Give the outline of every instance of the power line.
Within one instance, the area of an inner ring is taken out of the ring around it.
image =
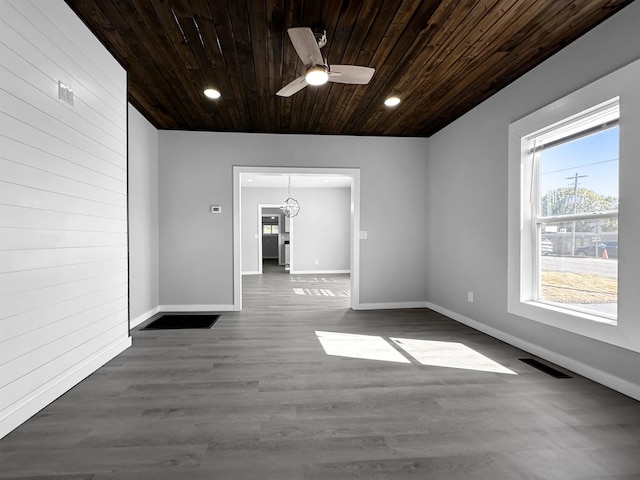
[[[543,172],[540,174],[545,175],[555,173],[557,173],[570,170],[576,170],[574,169],[579,168],[586,167],[601,164],[608,163],[616,161],[619,161],[619,157],[618,157],[611,159],[592,163],[583,165],[573,166],[566,168],[552,171],[548,172]],[[573,177],[570,178],[573,179]]]

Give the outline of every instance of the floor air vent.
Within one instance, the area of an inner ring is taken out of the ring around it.
[[[142,329],[143,330],[155,330],[178,329],[209,329],[218,319],[220,315],[179,314],[165,314],[158,318]]]
[[[537,360],[529,358],[524,358],[519,360],[549,375],[556,378],[572,378],[571,376],[556,369],[548,365],[544,364]]]

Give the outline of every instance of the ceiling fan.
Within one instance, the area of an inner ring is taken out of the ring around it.
[[[306,67],[306,73],[291,82],[278,91],[276,95],[284,97],[289,97],[309,85],[321,85],[327,82],[350,84],[368,84],[375,72],[375,68],[351,65],[329,65],[326,59],[322,57],[320,50],[327,42],[326,31],[314,31],[306,27],[288,28],[288,32],[292,43],[298,55]]]

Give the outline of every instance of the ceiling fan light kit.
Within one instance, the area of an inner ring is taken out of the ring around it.
[[[327,39],[325,30],[315,32],[311,29],[306,27],[288,28],[288,33],[294,48],[306,68],[305,74],[297,78],[279,90],[276,95],[288,98],[309,85],[318,86],[328,82],[347,84],[368,84],[375,72],[375,68],[351,65],[329,65],[328,61],[323,59],[320,48],[326,44]]]
[[[311,85],[317,86],[325,84],[329,80],[328,67],[325,65],[318,65],[308,68],[305,77],[306,82]]]

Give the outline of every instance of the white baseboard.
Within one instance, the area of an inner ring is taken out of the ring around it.
[[[351,270],[294,270],[296,271],[291,270],[289,274],[310,275],[319,275],[340,274],[349,274]]]
[[[136,327],[156,314],[160,311],[160,307],[158,306],[130,320],[130,329],[132,329]]]
[[[427,302],[426,307],[451,318],[459,322],[486,334],[565,368],[637,400],[640,400],[640,386],[618,377],[594,368],[570,358],[496,329],[435,304]]]
[[[45,384],[21,400],[17,406],[0,418],[0,439],[16,428],[41,410],[101,367],[106,363],[131,346],[131,337],[127,336],[114,342],[96,353],[82,363],[67,371],[64,375]]]
[[[360,303],[351,307],[355,310],[373,310],[396,309],[406,309],[427,308],[427,302],[388,302],[386,303]]]
[[[241,275],[259,275],[263,273],[257,270],[255,271],[245,271],[241,272]]]
[[[234,311],[234,305],[230,304],[221,305],[209,304],[189,304],[185,305],[159,305],[159,312],[223,312]]]

